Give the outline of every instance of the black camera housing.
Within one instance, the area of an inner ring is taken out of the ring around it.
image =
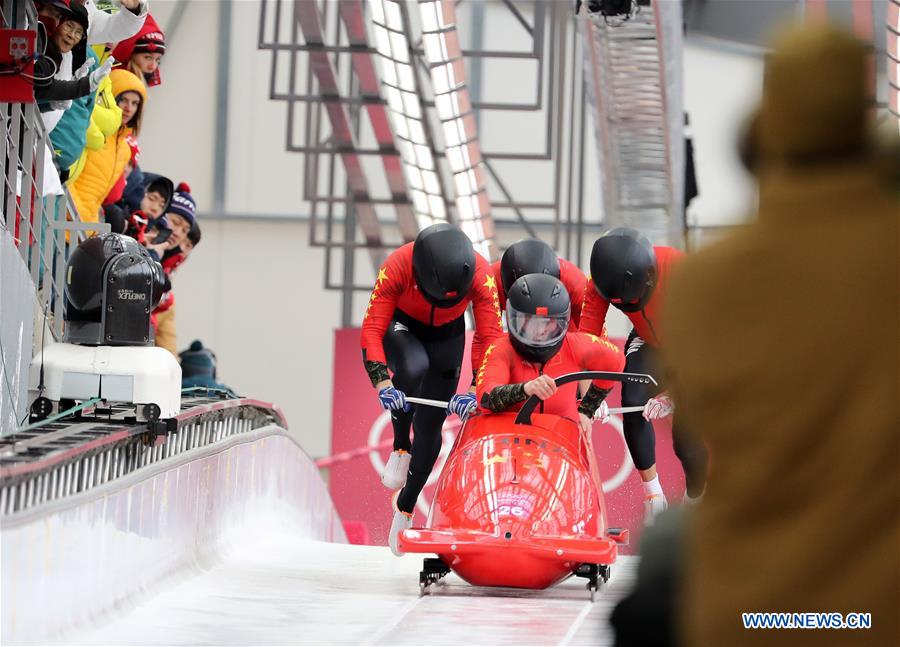
[[[66,301],[64,342],[87,345],[149,346],[154,344],[151,322],[151,313],[158,304],[164,290],[165,278],[162,268],[137,241],[124,235],[111,233],[87,239],[72,254],[67,264],[66,281]]]

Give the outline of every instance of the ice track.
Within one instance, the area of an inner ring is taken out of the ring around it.
[[[235,545],[219,562],[170,584],[135,608],[121,610],[108,622],[61,640],[67,644],[168,645],[194,645],[303,644],[529,645],[538,644],[607,645],[614,641],[607,621],[614,604],[627,593],[634,581],[637,557],[623,557],[613,566],[611,581],[599,590],[596,603],[590,604],[583,580],[573,578],[547,591],[473,588],[451,573],[425,597],[418,597],[418,577],[422,556],[393,557],[387,548],[357,546],[300,540],[281,535],[248,545]]]

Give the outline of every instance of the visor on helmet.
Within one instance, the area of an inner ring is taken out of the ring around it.
[[[566,334],[570,318],[570,309],[562,313],[552,315],[544,314],[524,313],[517,310],[508,301],[507,306],[507,324],[510,333],[523,344],[536,348],[554,346]]]

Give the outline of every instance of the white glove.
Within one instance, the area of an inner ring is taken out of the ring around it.
[[[120,0],[122,7],[129,10],[133,13],[138,16],[144,15],[149,8],[149,0]]]
[[[675,408],[672,398],[665,393],[661,394],[649,400],[646,404],[643,411],[643,417],[649,421],[664,418],[672,414]]]
[[[60,100],[48,102],[52,110],[60,110],[64,111],[69,109],[72,104],[72,100]]]
[[[599,420],[602,424],[608,422],[610,418],[609,407],[606,401],[602,401],[593,416],[595,420]]]
[[[94,61],[92,58],[88,57],[88,59],[75,71],[74,76],[75,80],[83,78],[89,74],[93,65]]]
[[[115,61],[111,56],[102,65],[92,72],[91,72],[89,77],[90,81],[90,88],[91,92],[96,91],[100,84],[109,74]]]

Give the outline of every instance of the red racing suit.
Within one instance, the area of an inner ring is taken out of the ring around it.
[[[477,397],[480,409],[484,411],[517,411],[527,397],[524,392],[524,383],[543,375],[558,377],[565,374],[585,370],[621,372],[625,363],[623,352],[606,338],[578,332],[568,332],[560,351],[543,366],[528,362],[515,351],[507,335],[488,346],[476,379]],[[542,412],[555,414],[578,421],[577,382],[573,382],[560,387],[552,397],[543,401],[538,410]],[[596,379],[592,385],[604,391],[610,391],[617,382]],[[513,386],[503,391],[506,385]]]
[[[677,249],[665,246],[654,246],[657,263],[657,279],[652,293],[648,301],[641,310],[634,312],[623,312],[631,321],[637,334],[650,346],[659,347],[661,343],[659,324],[662,314],[662,307],[673,269],[685,254]],[[592,280],[588,279],[585,284],[580,331],[600,335],[605,334],[605,318],[611,303],[599,294]]]
[[[477,253],[474,281],[468,294],[462,302],[449,308],[438,308],[429,303],[419,291],[413,273],[412,255],[414,243],[407,243],[391,253],[379,271],[363,320],[361,335],[361,342],[364,363],[373,385],[389,377],[383,339],[397,309],[411,318],[430,326],[438,327],[454,321],[463,316],[469,304],[473,306],[475,325],[471,356],[473,375],[481,365],[484,351],[488,344],[503,334],[501,312],[497,294],[497,285],[488,262]]]
[[[582,299],[587,281],[587,277],[577,265],[559,257],[560,273],[560,280],[566,288],[570,296],[571,308],[571,314],[570,331],[578,331],[582,314]],[[501,261],[496,261],[491,266],[495,278],[501,310],[505,310],[507,300],[501,277]]]

